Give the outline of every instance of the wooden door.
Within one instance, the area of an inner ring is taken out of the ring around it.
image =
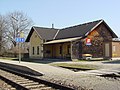
[[[110,57],[110,44],[109,43],[105,43],[105,57]]]

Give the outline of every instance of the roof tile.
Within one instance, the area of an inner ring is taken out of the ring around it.
[[[96,25],[102,20],[98,20],[96,21],[91,22],[78,25],[66,28],[60,30],[57,36],[56,35],[56,39],[70,38],[77,37],[82,37],[83,36],[88,32]]]

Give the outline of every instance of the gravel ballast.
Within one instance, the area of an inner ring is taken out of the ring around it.
[[[104,66],[104,64],[97,62],[99,63],[92,62],[89,63],[91,64],[97,65],[99,66],[103,66],[105,67],[98,70],[83,71],[75,72],[68,69],[66,69],[64,68],[51,66],[47,64],[35,63],[23,62],[19,63],[16,61],[7,61],[7,63],[10,63],[20,65],[26,66],[32,69],[42,73],[45,75],[43,76],[37,77],[39,78],[46,79],[44,80],[49,80],[49,81],[61,84],[63,84],[63,85],[72,87],[76,90],[120,90],[120,80],[118,77],[117,79],[105,77],[98,76],[98,74],[109,73],[111,73],[111,70],[113,74],[116,71],[114,70],[119,71],[120,71],[120,65],[118,64],[108,64],[108,63]],[[80,62],[77,64],[84,64],[84,62]],[[90,64],[88,63],[90,62],[85,62],[85,64]],[[72,63],[71,61],[70,63]]]

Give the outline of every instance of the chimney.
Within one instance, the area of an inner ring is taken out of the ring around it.
[[[54,24],[52,22],[52,28],[54,28]]]

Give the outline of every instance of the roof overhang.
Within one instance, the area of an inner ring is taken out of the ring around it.
[[[118,38],[118,37],[107,24],[104,20],[101,20],[100,22],[93,27],[90,31],[85,34],[85,36],[89,36],[87,35],[91,32],[102,23],[104,23],[105,26],[106,24],[106,26],[110,31],[112,35],[113,38]]]
[[[67,42],[71,42],[82,38],[83,37],[78,37],[74,38],[70,38],[64,39],[55,40],[43,43],[46,44],[54,44]]]
[[[30,40],[30,38],[34,30],[34,28],[32,27],[25,41],[25,42],[29,42]]]
[[[87,35],[91,32],[103,22],[103,20],[102,20],[97,24],[89,31],[85,34],[85,36],[89,36]]]

